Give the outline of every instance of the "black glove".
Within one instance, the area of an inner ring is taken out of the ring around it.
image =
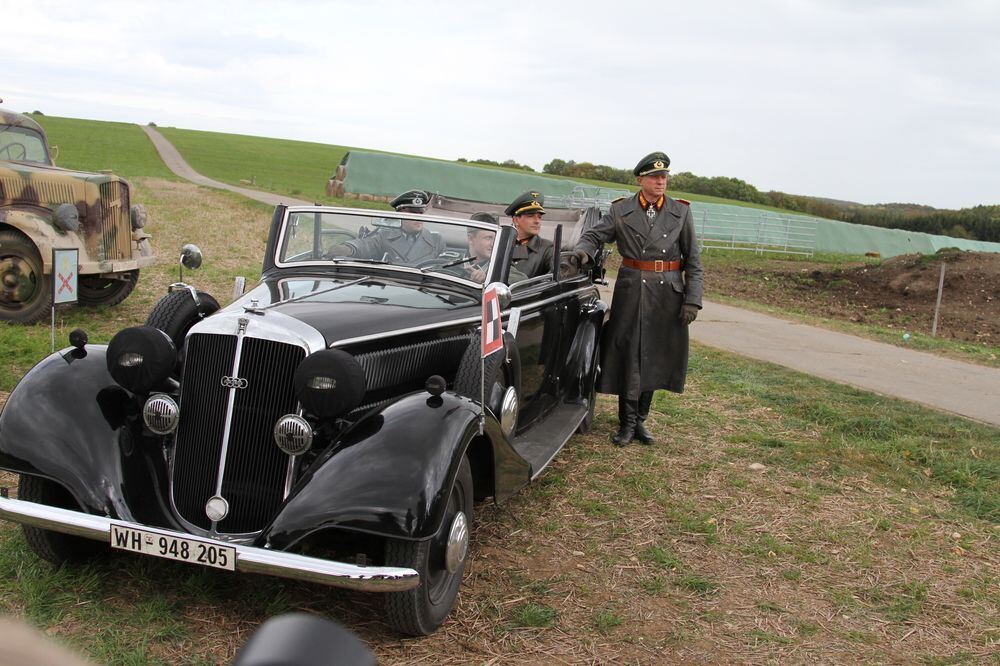
[[[698,308],[697,306],[690,304],[683,304],[680,311],[679,318],[685,325],[689,325],[697,318]]]
[[[570,261],[582,269],[589,265],[592,262],[590,257],[583,249],[576,249],[574,252],[574,256],[570,258]]]

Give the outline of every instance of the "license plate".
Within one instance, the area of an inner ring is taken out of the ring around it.
[[[122,550],[228,570],[235,571],[236,559],[236,551],[234,547],[183,537],[169,535],[112,524],[110,536],[110,547]]]

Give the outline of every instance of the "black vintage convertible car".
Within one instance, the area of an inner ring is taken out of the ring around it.
[[[268,574],[385,594],[386,621],[400,632],[417,635],[435,631],[454,606],[464,569],[475,500],[504,500],[540,473],[574,433],[587,428],[593,415],[599,339],[607,308],[599,297],[594,274],[546,274],[508,284],[516,235],[509,223],[470,220],[473,212],[500,208],[438,197],[427,216],[325,207],[276,207],[259,284],[223,309],[208,295],[180,281],[155,307],[146,325],[121,330],[107,345],[88,344],[80,331],[71,336],[71,346],[42,360],[17,384],[0,416],[0,467],[20,475],[18,498],[0,497],[0,517],[22,524],[27,541],[39,556],[57,563],[106,553],[108,547],[229,570]],[[412,265],[386,245],[383,253],[349,253],[345,247],[383,248],[381,239],[415,227],[439,244],[440,254]],[[480,335],[485,287],[498,292],[503,321],[502,350],[482,359]],[[566,247],[596,216],[592,210],[563,210],[547,216],[545,232]],[[496,235],[487,258],[475,256],[472,238]]]

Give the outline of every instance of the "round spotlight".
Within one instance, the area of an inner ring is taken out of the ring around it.
[[[205,510],[207,517],[214,522],[218,522],[222,520],[228,515],[229,505],[226,499],[218,495],[210,498],[206,503]]]
[[[80,225],[79,218],[79,212],[75,205],[68,203],[62,203],[54,210],[54,220],[59,227],[66,231],[74,232],[78,230]]]
[[[155,394],[146,401],[143,408],[143,418],[146,425],[152,432],[161,435],[165,435],[174,431],[179,421],[179,409],[177,404],[170,396],[163,394]]]
[[[280,450],[289,455],[296,456],[303,454],[311,448],[313,437],[313,430],[309,423],[299,415],[287,415],[278,420],[273,432],[275,441]]]
[[[433,396],[438,397],[446,390],[446,381],[441,375],[430,375],[425,382],[425,389]]]
[[[161,384],[169,377],[177,358],[175,347],[169,337],[159,329],[148,326],[140,326],[125,329],[116,334],[109,343],[106,358],[108,371],[118,384],[135,393],[146,393]]]
[[[326,349],[306,357],[298,366],[293,377],[293,387],[297,398],[307,412],[322,419],[332,419],[342,416],[360,404],[366,390],[366,379],[364,370],[352,355],[337,349]]]

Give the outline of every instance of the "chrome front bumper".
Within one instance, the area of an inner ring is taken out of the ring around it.
[[[403,591],[417,587],[420,582],[418,572],[408,568],[359,566],[262,548],[217,541],[219,545],[233,547],[236,551],[236,571],[264,574],[355,590],[381,592]],[[14,499],[0,498],[0,518],[11,521],[40,528],[109,543],[112,523],[164,535],[211,541],[194,535],[142,525]]]

